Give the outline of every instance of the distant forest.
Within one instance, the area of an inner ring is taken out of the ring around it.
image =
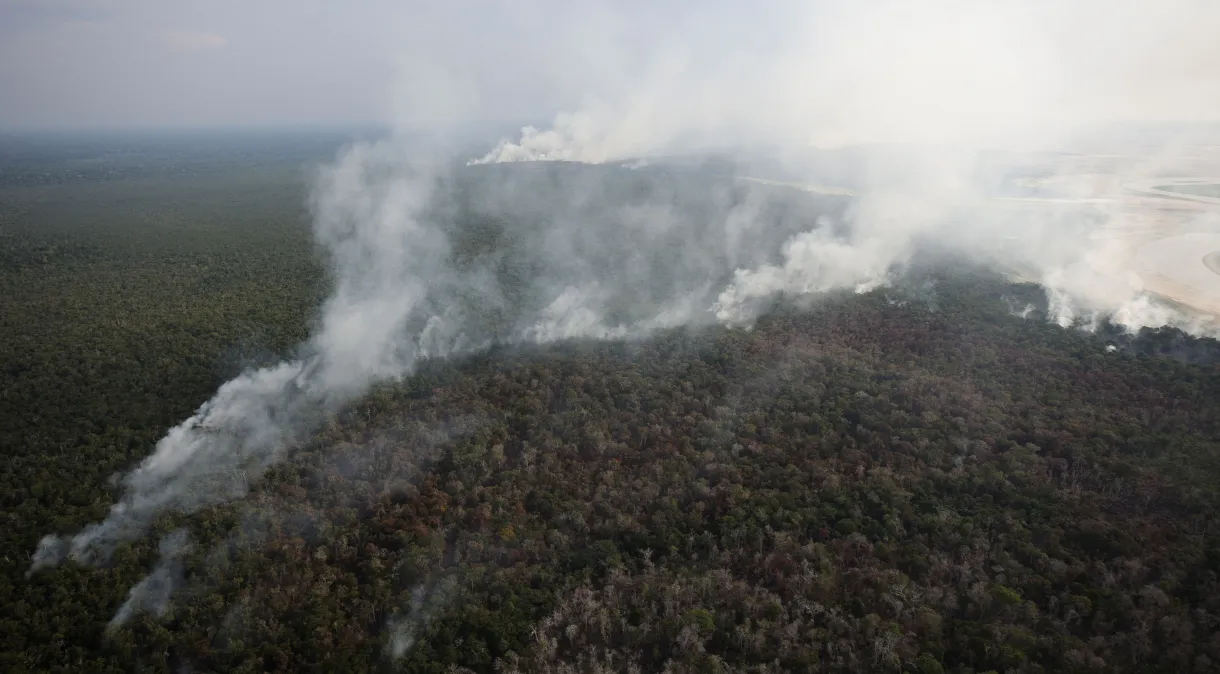
[[[334,153],[339,141],[170,145],[60,146],[4,140],[0,163],[0,670],[6,672],[910,672],[1212,672],[1220,667],[1220,345],[1167,329],[1129,335],[1108,326],[1092,334],[1013,314],[1010,306],[1043,305],[1042,291],[977,269],[926,267],[893,287],[799,303],[783,298],[751,329],[674,329],[644,340],[503,347],[459,360],[429,363],[404,382],[383,385],[332,417],[252,487],[249,498],[187,516],[167,514],[147,538],[121,548],[104,569],[67,564],[25,576],[40,538],[102,520],[119,493],[111,477],[135,466],[164,434],[243,369],[277,362],[306,338],[329,282],[308,228],[308,167]],[[163,615],[141,613],[113,631],[107,623],[157,560],[160,535],[187,527],[195,544],[183,561],[184,583]]]

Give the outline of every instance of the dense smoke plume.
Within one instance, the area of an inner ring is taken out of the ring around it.
[[[845,174],[843,163],[828,167],[817,149],[853,147],[860,151],[849,173],[862,200],[846,239],[813,228],[786,243],[782,263],[740,268],[713,308],[719,319],[747,323],[754,315],[747,305],[774,292],[807,293],[836,288],[868,289],[886,281],[895,265],[903,265],[919,241],[935,240],[971,257],[994,260],[1045,286],[1056,322],[1094,327],[1107,318],[1131,327],[1172,325],[1196,332],[1215,333],[1211,323],[1182,314],[1153,299],[1127,269],[1130,245],[1115,233],[1139,229],[1133,214],[1115,199],[1060,205],[1027,203],[1020,213],[1005,212],[987,198],[1013,182],[985,168],[988,161],[1015,171],[1032,156],[997,151],[1106,153],[1113,165],[1104,169],[1053,163],[1054,155],[1041,155],[1037,174],[1108,172],[1110,193],[1122,192],[1122,184],[1168,171],[1220,167],[1198,153],[1216,138],[1215,129],[1181,122],[1220,119],[1220,94],[1211,83],[1220,51],[1203,26],[1220,27],[1220,6],[1200,0],[1181,0],[1156,7],[1135,1],[1063,3],[1037,1],[977,3],[950,0],[916,3],[881,0],[852,3],[788,5],[759,19],[772,29],[763,42],[715,41],[716,32],[694,30],[681,41],[657,46],[657,58],[634,72],[639,85],[624,91],[586,93],[586,102],[557,115],[549,128],[525,127],[519,137],[504,139],[472,164],[551,160],[614,162],[686,151],[694,147],[767,148],[784,162],[790,180],[812,184]],[[1156,127],[1138,125],[1157,121],[1178,123]]]
[[[163,513],[187,513],[244,497],[250,485],[327,417],[378,382],[410,375],[421,360],[477,351],[495,343],[640,336],[664,327],[714,321],[709,309],[737,266],[765,264],[785,241],[817,218],[843,218],[844,200],[824,203],[762,185],[744,186],[714,171],[651,171],[580,165],[541,165],[533,167],[462,167],[399,137],[351,146],[318,175],[313,198],[315,236],[328,255],[333,271],[333,292],[322,308],[314,336],[300,348],[300,358],[245,373],[225,384],[193,416],[168,432],[149,457],[120,481],[124,492],[105,520],[88,526],[73,537],[45,536],[34,555],[31,572],[70,559],[87,564],[105,564],[117,546],[141,537]]]
[[[444,243],[434,230],[415,221],[428,196],[429,177],[408,166],[400,167],[409,176],[369,199],[365,169],[376,171],[378,146],[355,146],[320,176],[315,201],[315,233],[334,258],[335,292],[322,311],[319,330],[303,348],[304,358],[245,373],[226,384],[193,416],[170,431],[141,465],[122,479],[124,494],[103,522],[90,525],[69,540],[48,535],[34,555],[32,571],[70,558],[93,565],[108,560],[116,545],[140,537],[161,512],[189,512],[244,496],[249,483],[280,458],[290,443],[351,397],[360,393],[376,378],[393,377],[409,371],[418,358],[443,354],[462,345],[459,338],[448,338],[430,324],[407,339],[399,335],[418,304],[430,262]],[[411,249],[416,264],[408,271],[394,255]]]
[[[977,261],[992,262],[1045,286],[1052,317],[1066,325],[1094,325],[1107,318],[1132,326],[1169,324],[1200,332],[1212,329],[1150,298],[1117,260],[1122,244],[1097,238],[1098,231],[1119,229],[1129,214],[1104,203],[1005,208],[989,195],[1021,172],[1023,158],[998,149],[1059,149],[1093,140],[1081,131],[1102,119],[1122,121],[1220,117],[1220,94],[1194,65],[1217,53],[1212,34],[1196,26],[1220,19],[1220,7],[1185,0],[1160,6],[1150,18],[1143,3],[951,2],[780,3],[769,7],[735,43],[726,7],[673,18],[673,38],[631,46],[649,58],[575,59],[589,76],[556,78],[576,102],[547,129],[529,128],[474,158],[407,141],[405,134],[350,147],[318,175],[312,199],[315,235],[331,261],[333,290],[297,359],[239,375],[158,443],[153,454],[122,480],[124,492],[106,519],[69,538],[46,536],[36,551],[31,571],[64,561],[102,564],[119,545],[144,535],[163,512],[187,513],[235,499],[323,419],[379,382],[408,376],[422,360],[475,352],[492,344],[582,338],[633,338],[670,326],[709,324],[750,325],[777,292],[805,296],[840,289],[866,290],[895,281],[923,245],[937,245]],[[1194,133],[1176,131],[1121,169],[1135,176],[1150,172]],[[427,92],[462,90],[437,108],[452,111],[479,100],[477,78],[449,87],[428,87]],[[417,60],[411,72],[433,84],[444,79],[426,67],[437,59]],[[1131,34],[1157,36],[1126,41],[1127,51],[1115,59],[1103,50]],[[1119,133],[1106,142],[1118,154],[1137,139]],[[599,35],[587,43],[629,52],[628,45]]]

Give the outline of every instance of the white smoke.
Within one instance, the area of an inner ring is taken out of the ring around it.
[[[1135,1],[1074,3],[865,0],[858,3],[775,3],[755,16],[720,16],[727,8],[693,9],[657,44],[627,45],[601,35],[567,34],[565,28],[593,31],[585,20],[556,26],[563,48],[537,62],[561,70],[582,45],[639,52],[640,58],[572,58],[583,69],[554,78],[581,91],[565,98],[581,101],[543,130],[529,127],[463,166],[397,137],[353,145],[319,174],[313,195],[314,231],[331,264],[333,290],[300,357],[229,381],[190,418],[168,432],[145,461],[122,480],[123,494],[105,519],[68,538],[46,536],[34,554],[31,571],[68,560],[100,564],[120,545],[144,535],[163,512],[187,513],[235,499],[324,418],[378,382],[408,376],[423,359],[464,355],[498,342],[631,337],[665,327],[713,321],[748,325],[775,292],[806,294],[838,289],[868,290],[893,280],[921,243],[932,241],[975,258],[997,262],[1046,287],[1053,321],[1089,327],[1106,318],[1131,326],[1170,324],[1198,332],[1212,329],[1151,298],[1122,265],[1123,244],[1093,236],[1125,225],[1125,212],[1103,206],[1005,210],[983,196],[989,181],[979,148],[1057,148],[1095,121],[1220,117],[1220,93],[1203,64],[1219,52],[1211,29],[1220,25],[1220,6],[1200,0],[1171,0],[1152,11]],[[774,185],[736,182],[712,171],[675,177],[660,160],[676,151],[765,150],[799,185],[849,177],[856,202],[842,214],[809,193],[776,207]],[[472,79],[448,88],[429,71],[427,93],[461,90],[437,110],[456,110],[485,99]],[[1188,144],[1177,135],[1122,172],[1140,176]],[[500,230],[471,236],[458,223],[498,218]],[[500,166],[494,163],[560,159],[601,165]]]
[[[249,479],[258,475],[278,458],[311,398],[301,386],[304,365],[300,362],[290,362],[245,374],[227,383],[193,416],[169,431],[140,466],[123,478],[124,497],[112,507],[106,521],[90,525],[69,540],[54,536],[44,537],[34,555],[31,571],[60,563],[66,556],[82,563],[97,564],[107,561],[116,545],[140,537],[164,511],[190,512],[206,506],[242,497],[246,492]]]
[[[1138,156],[1107,178],[1112,189],[1175,165],[1199,165],[1199,149],[1208,139],[1186,125],[1155,138],[1112,123],[1220,119],[1220,94],[1208,65],[1220,59],[1220,49],[1203,26],[1220,30],[1220,5],[1202,0],[1176,0],[1154,9],[1138,1],[1059,3],[1038,0],[995,2],[866,0],[858,3],[783,3],[758,21],[768,27],[758,43],[717,40],[718,34],[696,21],[684,37],[655,48],[658,56],[681,52],[685,57],[635,71],[637,86],[603,95],[595,87],[581,107],[560,113],[549,129],[526,128],[517,139],[504,139],[473,163],[561,160],[607,163],[667,155],[677,148],[765,146],[792,160],[811,149],[867,144],[869,148],[857,186],[864,193],[848,241],[816,229],[794,236],[785,246],[783,262],[739,268],[712,308],[719,320],[748,324],[763,298],[776,292],[813,293],[839,288],[868,289],[885,282],[910,256],[914,242],[931,239],[1022,271],[1046,287],[1053,321],[1089,327],[1107,319],[1131,327],[1172,325],[1209,335],[1217,330],[1209,321],[1189,318],[1149,293],[1127,270],[1131,254],[1117,236],[1108,241],[1092,234],[1129,230],[1122,207],[1096,202],[1105,218],[1080,232],[1086,206],[1056,213],[1031,205],[1018,217],[1002,215],[982,199],[977,149],[1086,151]],[[1080,173],[1089,167],[1062,163],[1047,170]]]
[[[841,288],[851,288],[859,292],[872,290],[884,282],[892,265],[899,262],[899,250],[884,250],[897,247],[894,242],[874,238],[848,242],[834,240],[821,229],[798,235],[785,245],[783,265],[768,265],[752,270],[738,269],[733,284],[722,292],[712,309],[720,321],[730,324],[750,323],[756,317],[758,302],[781,291],[803,295],[819,293]]]
[[[316,236],[331,255],[335,276],[335,292],[323,309],[319,330],[304,348],[305,358],[242,374],[226,384],[189,419],[169,431],[149,457],[121,481],[125,492],[104,521],[90,525],[67,541],[53,535],[44,538],[34,556],[31,571],[69,559],[92,565],[106,561],[118,544],[140,537],[163,511],[187,513],[245,496],[249,483],[279,459],[298,434],[318,424],[325,414],[362,392],[375,381],[407,374],[420,358],[445,355],[466,346],[461,334],[448,329],[443,314],[420,314],[431,275],[442,269],[446,242],[434,227],[419,223],[420,211],[427,205],[433,177],[418,166],[399,161],[400,151],[394,141],[353,146],[320,176],[314,204]],[[411,317],[426,321],[423,329],[406,339],[402,335]],[[393,163],[386,159],[393,147]]]
[[[386,654],[392,659],[399,659],[407,654],[454,591],[454,584],[451,578],[429,586],[423,583],[412,590],[409,607],[406,613],[395,614],[389,619],[387,627],[388,639],[386,645]]]
[[[600,139],[607,130],[594,120],[600,116],[596,111],[586,111],[579,113],[563,113],[557,116],[551,129],[541,131],[531,126],[522,127],[520,141],[502,140],[484,156],[470,161],[472,165],[521,161],[572,161],[599,163],[614,159],[616,154],[623,152],[610,140]]]
[[[398,137],[351,146],[318,175],[312,199],[315,235],[330,260],[333,290],[322,308],[314,335],[300,348],[300,358],[243,374],[222,386],[195,414],[166,434],[147,458],[120,481],[123,493],[106,518],[69,537],[44,536],[33,556],[31,572],[69,560],[94,565],[105,563],[118,546],[143,536],[164,513],[190,513],[246,496],[249,487],[327,417],[377,383],[410,375],[422,360],[475,352],[495,342],[544,342],[575,338],[609,339],[643,335],[657,329],[713,319],[708,310],[736,264],[761,262],[806,221],[797,214],[765,231],[749,231],[763,199],[723,178],[713,185],[703,180],[672,179],[668,184],[642,170],[613,169],[613,174],[504,172],[496,167],[458,168]],[[486,242],[464,229],[486,217],[499,218],[501,244],[486,249]],[[712,196],[716,207],[688,213],[697,196]],[[141,587],[165,587],[160,568]]]
[[[148,613],[158,617],[163,617],[168,610],[171,597],[174,591],[182,582],[183,570],[182,557],[190,551],[189,534],[185,529],[178,529],[164,537],[160,543],[160,558],[155,570],[129,591],[128,597],[109,624],[108,629],[113,630],[123,625],[138,612]]]

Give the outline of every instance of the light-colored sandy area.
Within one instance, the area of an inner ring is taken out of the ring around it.
[[[1133,151],[1120,154],[1063,154],[1053,165],[1045,166],[1047,177],[1017,179],[1016,185],[1040,189],[1053,196],[1027,197],[997,197],[993,201],[1007,209],[1081,208],[1100,212],[1104,224],[1092,237],[1116,267],[1133,272],[1147,291],[1199,312],[1201,317],[1214,316],[1220,321],[1220,198],[1174,191],[1174,186],[1220,185],[1220,147],[1199,145],[1176,157],[1160,152]]]
[[[1174,186],[1194,187],[1220,184],[1220,145],[1198,145],[1176,157],[1140,152],[1062,154],[1044,169],[1045,177],[1016,179],[1015,185],[1043,190],[1045,196],[1027,197],[995,196],[989,201],[1006,212],[1029,210],[1040,218],[1047,209],[1066,213],[1075,208],[1102,213],[1102,227],[1091,237],[1115,267],[1134,273],[1145,290],[1220,321],[1220,198],[1169,190]],[[749,181],[792,187],[823,194],[855,195],[852,190],[826,185],[786,183],[758,178],[741,178]]]
[[[794,188],[817,194],[841,196],[856,196],[856,192],[850,189],[842,187],[810,183],[785,182],[757,177],[743,176],[737,178],[742,181],[775,186]]]
[[[1166,190],[1165,186],[1220,184],[1220,177],[1198,176],[1156,177],[1124,181],[1118,198],[1121,202],[1120,217],[1112,218],[1105,234],[1124,240],[1131,255],[1128,265],[1138,276],[1146,289],[1206,315],[1220,316],[1220,275],[1205,262],[1220,257],[1220,199]],[[1197,164],[1198,158],[1193,156],[1192,164]]]

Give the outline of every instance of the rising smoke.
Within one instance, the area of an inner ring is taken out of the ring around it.
[[[1097,50],[1136,24],[1164,36],[1182,25],[1168,6],[1146,23],[1131,3],[1086,3],[1104,11],[1089,24],[1079,23],[1079,7],[1039,2],[978,2],[777,4],[745,43],[728,41],[722,22],[687,17],[682,42],[665,41],[628,71],[591,70],[578,104],[543,131],[530,127],[472,160],[395,136],[349,147],[318,175],[312,199],[315,235],[330,260],[334,289],[298,358],[238,376],[159,442],[152,455],[121,480],[124,492],[106,519],[69,538],[46,536],[34,556],[31,571],[65,561],[102,564],[118,546],[143,536],[162,513],[187,513],[245,496],[249,485],[329,415],[380,382],[408,376],[422,360],[476,352],[493,344],[578,338],[635,338],[665,327],[717,323],[749,326],[776,292],[804,295],[842,289],[865,291],[894,281],[923,244],[932,242],[978,261],[992,261],[1046,286],[1050,315],[1064,325],[1096,325],[1106,318],[1132,326],[1173,324],[1199,333],[1210,329],[1147,296],[1096,233],[1128,216],[1104,206],[1004,210],[985,197],[997,181],[989,148],[1058,147],[1098,115],[1127,120],[1220,113],[1214,94],[1183,96],[1193,60],[1212,52],[1196,31],[1177,41],[1135,41],[1121,59],[1103,60]],[[855,198],[751,180],[762,165],[775,173],[761,178],[807,186],[830,181],[858,194]],[[162,586],[160,568],[132,592],[133,601]],[[1217,9],[1183,0],[1176,9],[1215,19]],[[413,627],[394,643],[410,645]],[[1166,76],[1151,81],[1151,63]]]
[[[637,337],[668,326],[714,322],[710,308],[739,265],[759,265],[775,260],[782,243],[820,217],[823,223],[846,218],[846,199],[817,200],[801,192],[739,183],[715,170],[676,171],[562,164],[515,167],[451,165],[431,152],[395,137],[350,147],[318,175],[313,202],[315,236],[327,252],[333,272],[333,292],[322,308],[315,334],[300,348],[300,358],[245,373],[224,385],[193,416],[168,432],[148,458],[121,480],[124,493],[105,519],[70,537],[46,536],[34,554],[31,572],[71,559],[83,564],[105,564],[117,546],[143,536],[164,513],[188,513],[244,497],[250,485],[328,417],[376,383],[409,375],[422,360],[475,352],[495,343]],[[160,567],[143,587],[165,588]]]
[[[146,612],[162,618],[168,610],[171,597],[175,589],[182,583],[183,575],[182,557],[190,551],[188,532],[184,529],[179,529],[165,536],[160,543],[160,558],[155,570],[130,590],[127,600],[123,603],[109,624],[108,629],[113,630],[123,625],[138,612]]]
[[[886,281],[891,271],[906,262],[918,241],[933,239],[974,258],[995,261],[1046,287],[1054,319],[1061,324],[1094,327],[1108,319],[1132,327],[1168,325],[1214,335],[1212,323],[1181,314],[1149,296],[1125,264],[1131,253],[1123,239],[1103,235],[1137,229],[1136,217],[1117,203],[1027,206],[1018,214],[1002,212],[983,197],[998,187],[981,168],[987,150],[1083,151],[1128,154],[1117,168],[1071,166],[1072,173],[1110,172],[1111,189],[1173,167],[1198,166],[1197,150],[1215,137],[1212,129],[1186,125],[1162,127],[1155,138],[1122,123],[1220,118],[1220,94],[1209,84],[1220,50],[1200,26],[1220,26],[1220,6],[1198,0],[1182,0],[1154,8],[1144,3],[963,2],[952,0],[915,3],[883,1],[785,6],[783,26],[772,25],[765,43],[682,41],[686,58],[639,70],[637,86],[616,96],[596,96],[572,110],[560,113],[549,128],[525,127],[519,137],[504,139],[472,164],[558,160],[613,162],[672,153],[702,142],[719,147],[769,147],[808,183],[838,172],[808,168],[811,148],[864,147],[853,173],[862,200],[846,240],[812,228],[787,242],[782,263],[740,268],[713,308],[720,321],[749,323],[755,301],[779,291],[801,294],[836,288],[868,289]],[[1066,169],[1044,156],[1043,176]],[[668,43],[657,54],[675,53]]]
[[[451,577],[434,583],[419,585],[411,593],[410,605],[404,613],[396,614],[389,619],[387,627],[388,640],[385,649],[387,655],[393,660],[405,655],[415,644],[420,634],[425,630],[447,600],[448,595],[453,592],[455,583]]]

